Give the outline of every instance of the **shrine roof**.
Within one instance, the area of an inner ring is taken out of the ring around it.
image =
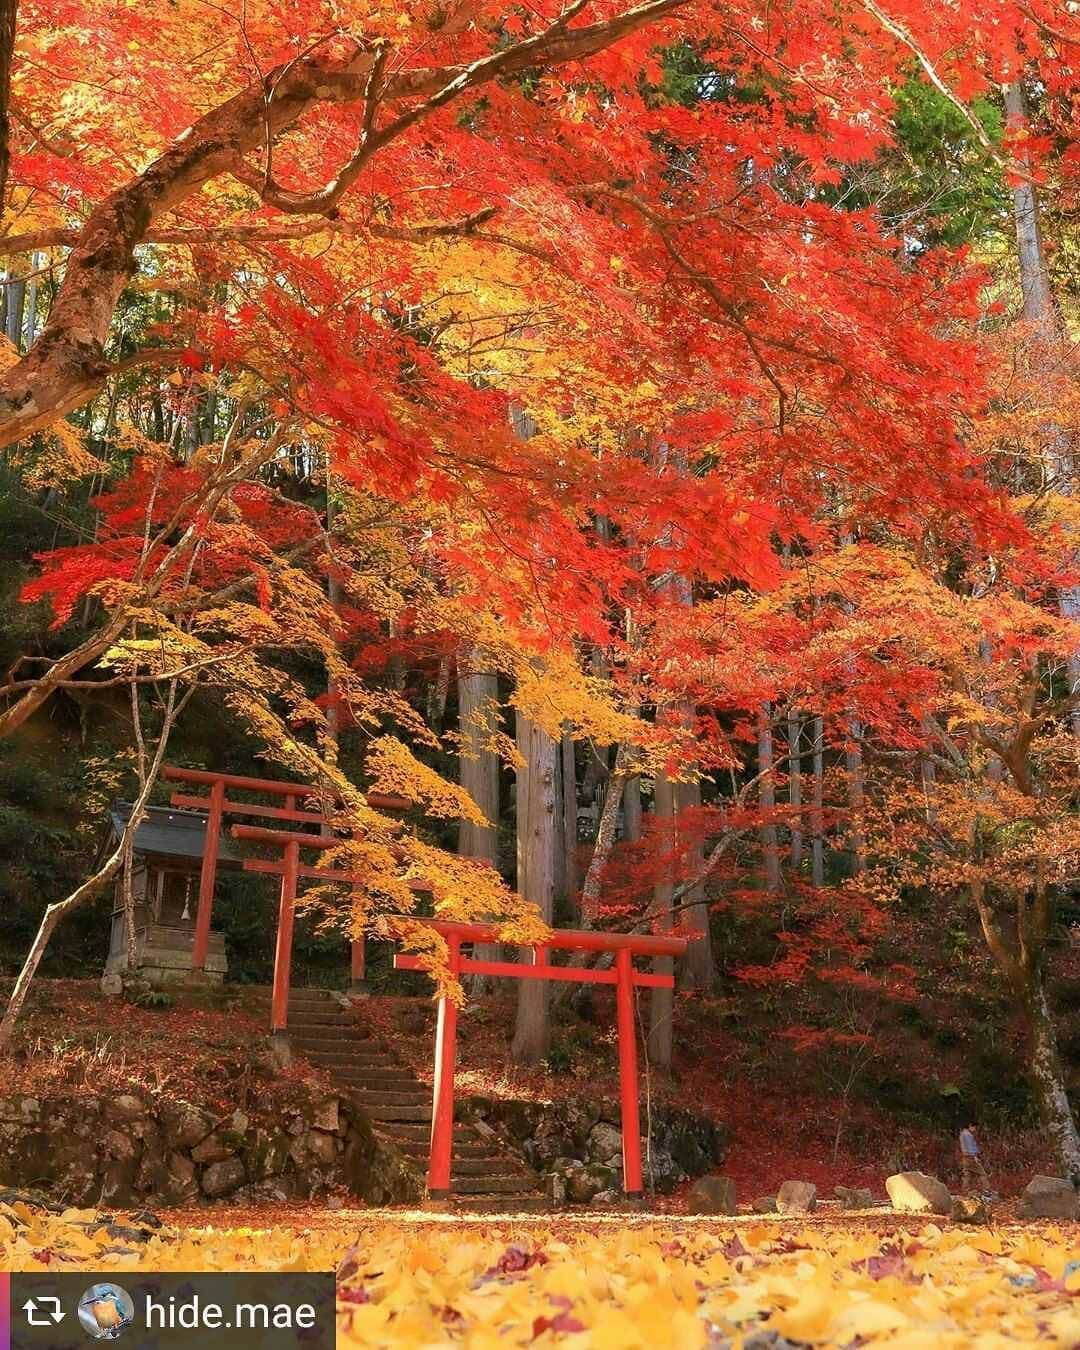
[[[204,853],[206,833],[206,816],[203,812],[180,810],[169,807],[151,806],[146,809],[144,818],[135,832],[134,849],[137,854],[193,861],[201,860]],[[111,807],[110,818],[114,838],[118,840],[131,813],[132,803],[116,801]],[[240,866],[242,856],[224,833],[219,840],[219,864],[226,866]]]

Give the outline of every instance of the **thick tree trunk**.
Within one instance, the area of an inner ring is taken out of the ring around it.
[[[811,882],[816,887],[824,886],[824,722],[822,716],[816,716],[812,722],[813,750],[811,819],[812,836],[811,847]]]
[[[561,741],[560,797],[562,810],[562,846],[563,856],[562,879],[567,897],[571,899],[576,895],[579,883],[577,857],[578,835],[578,809],[576,755],[575,743],[570,733],[564,732]]]
[[[763,776],[759,792],[759,803],[766,814],[771,813],[775,806],[775,787],[772,773],[774,762],[772,711],[769,704],[764,704],[760,712],[758,730],[758,770]],[[763,870],[766,890],[771,893],[779,892],[781,877],[777,827],[774,823],[764,823],[760,831],[763,860]]]
[[[641,780],[637,774],[626,780],[623,791],[623,836],[626,842],[631,843],[639,842],[642,836],[642,826],[643,816],[642,809]]]
[[[671,927],[671,909],[673,901],[676,848],[675,831],[676,785],[662,773],[657,775],[654,785],[654,807],[657,847],[664,856],[663,868],[654,886],[653,910],[659,918],[659,928]],[[651,992],[647,1049],[650,1066],[662,1072],[670,1071],[672,1060],[673,1036],[673,991],[669,988],[654,988]],[[653,973],[669,975],[674,971],[671,957],[654,957],[652,963]]]
[[[1056,333],[1058,311],[1050,280],[1041,232],[1037,192],[1033,179],[1017,177],[1013,187],[1014,215],[1023,299],[1023,317],[1043,329],[1048,337]],[[1028,112],[1022,86],[1015,82],[1004,86],[1003,94],[1006,113],[1015,128],[1028,131]],[[1018,156],[1024,168],[1031,168],[1027,153],[1022,144],[1018,150]]]
[[[803,856],[803,832],[801,822],[802,794],[802,781],[800,747],[802,732],[802,723],[796,714],[790,712],[787,722],[787,734],[789,786],[789,803],[792,809],[792,819],[790,835],[790,856],[792,868],[796,870],[800,868]]]
[[[707,902],[704,881],[690,888],[683,903],[689,906],[686,912],[687,926],[698,935],[689,942],[682,968],[687,986],[703,990],[711,989],[714,976],[709,906]],[[677,825],[680,863],[680,876],[692,878],[700,874],[704,866],[704,841],[700,838],[682,848],[686,827]],[[700,782],[678,784],[677,799],[680,811],[692,811],[701,806],[701,791]]]
[[[537,725],[518,713],[517,724],[517,747],[525,763],[517,776],[516,806],[517,822],[517,888],[523,897],[536,903],[544,920],[550,923],[553,917],[555,861],[557,842],[556,764],[557,744]],[[534,1065],[545,1057],[549,1043],[548,988],[546,981],[520,980],[518,1007],[512,1050],[514,1062]]]
[[[0,214],[6,205],[6,192],[10,166],[11,145],[10,100],[10,89],[17,20],[18,0],[0,0]]]
[[[1036,327],[1041,358],[1051,370],[1063,357],[1063,328],[1061,310],[1053,290],[1041,228],[1038,192],[1032,178],[1018,178],[1013,188],[1014,217],[1023,301],[1023,318]],[[1075,475],[1071,439],[1064,427],[1052,425],[1043,429],[1047,444],[1046,470],[1057,483],[1057,490],[1064,495],[1072,495]],[[1014,81],[1003,88],[1006,113],[1013,126],[1026,132],[1029,128],[1029,117],[1022,85]],[[1072,621],[1080,619],[1080,586],[1067,586],[1059,594],[1059,608],[1063,618]],[[1074,691],[1080,688],[1080,655],[1074,654],[1068,664],[1070,688]],[[1070,714],[1074,736],[1080,741],[1080,706]],[[1023,167],[1030,169],[1030,159],[1021,143],[1018,152]]]
[[[614,845],[619,808],[625,784],[621,769],[626,757],[625,747],[621,744],[617,749],[614,767],[608,778],[603,804],[598,819],[596,836],[590,861],[582,884],[581,901],[581,921],[587,927],[594,927],[598,915],[601,877]]]
[[[24,259],[16,258],[11,261],[8,268],[5,290],[6,307],[5,316],[5,330],[7,338],[18,351],[23,351],[23,317],[25,305],[26,285],[25,277],[26,265]]]
[[[498,677],[484,670],[481,655],[475,648],[459,656],[457,688],[461,745],[459,782],[476,803],[489,823],[483,826],[464,820],[459,825],[458,851],[461,856],[485,860],[495,869],[498,864],[498,825],[500,806],[498,755],[486,742],[482,731],[498,702]],[[478,944],[474,954],[482,960],[500,960],[501,950],[498,944]],[[488,991],[490,982],[486,976],[472,976],[470,991],[476,997]]]
[[[861,744],[861,724],[854,718],[849,718],[849,732],[845,752],[849,814],[848,837],[853,875],[859,875],[865,870],[866,858],[864,819],[865,782]]]
[[[1044,1128],[1053,1148],[1061,1174],[1080,1186],[1080,1138],[1069,1101],[1054,1027],[1041,972],[1037,970],[1030,975],[1023,999],[1030,1041],[1030,1069],[1032,1082]]]

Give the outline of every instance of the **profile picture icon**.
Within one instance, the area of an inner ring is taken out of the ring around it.
[[[129,1293],[118,1285],[107,1283],[100,1283],[89,1288],[79,1300],[78,1309],[79,1321],[88,1335],[95,1339],[117,1339],[134,1320],[134,1303]]]

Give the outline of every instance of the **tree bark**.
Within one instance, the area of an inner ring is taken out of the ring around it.
[[[10,94],[11,78],[17,22],[18,0],[0,0],[0,213],[4,211],[10,166],[11,149]]]
[[[578,804],[575,742],[569,732],[564,732],[561,741],[561,767],[560,782],[561,786],[563,866],[562,878],[567,898],[572,900],[576,895],[578,888],[577,848],[578,844]]]
[[[774,756],[771,705],[764,704],[759,715],[758,746],[758,769],[763,775],[759,792],[759,803],[768,817],[775,807],[775,786],[772,774]],[[761,826],[760,835],[762,847],[765,888],[769,893],[779,892],[781,877],[777,826],[768,821]]]
[[[653,908],[661,928],[671,928],[676,848],[675,832],[676,786],[664,773],[658,773],[654,782],[654,809],[657,845],[663,856],[662,870],[654,886]],[[673,1038],[673,990],[669,988],[654,988],[651,992],[647,1047],[650,1066],[662,1072],[670,1071],[672,1062]],[[653,957],[652,964],[653,973],[669,975],[674,971],[671,957]]]
[[[1080,1139],[1068,1097],[1053,1021],[1046,995],[1041,969],[1037,966],[1029,975],[1023,998],[1025,1015],[1030,1039],[1030,1066],[1032,1082],[1044,1128],[1053,1148],[1061,1174],[1080,1186]]]
[[[5,317],[5,331],[8,339],[18,352],[23,350],[23,317],[25,305],[26,285],[25,276],[26,264],[22,258],[14,258],[9,264],[5,289],[6,308]]]
[[[483,669],[482,655],[475,647],[459,655],[457,684],[461,751],[459,761],[459,782],[476,803],[489,823],[483,826],[463,819],[459,826],[458,855],[485,861],[498,869],[498,825],[500,809],[499,761],[495,751],[485,743],[481,728],[498,704],[498,680],[496,675]],[[502,956],[499,944],[478,944],[474,953],[481,960],[498,960]],[[478,996],[489,991],[490,981],[487,976],[478,975],[471,977],[470,994]]]
[[[802,734],[802,722],[795,713],[789,713],[787,721],[788,768],[789,778],[789,803],[792,809],[792,820],[790,834],[790,856],[792,868],[797,871],[801,866],[803,855],[803,832],[801,822],[802,794],[802,780],[800,746]]]
[[[1027,178],[1017,179],[1013,189],[1014,218],[1023,301],[1023,317],[1036,328],[1037,356],[1051,369],[1064,358],[1062,312],[1053,289],[1041,228],[1038,193],[1031,174]],[[1071,438],[1062,426],[1050,425],[1044,429],[1049,448],[1046,467],[1063,495],[1072,495],[1074,472]],[[1018,81],[1003,87],[1005,110],[1010,121],[1025,132],[1029,129],[1029,116],[1023,89]],[[1059,609],[1062,617],[1073,622],[1080,618],[1080,586],[1066,586],[1059,595]],[[1073,653],[1068,662],[1070,689],[1080,689],[1080,655]],[[1080,742],[1080,706],[1072,710],[1071,721],[1074,737]],[[1017,152],[1022,166],[1030,171],[1030,159],[1022,143]]]
[[[710,912],[705,893],[705,885],[702,881],[693,885],[687,893],[687,901],[691,902],[686,911],[687,926],[696,934],[689,943],[681,965],[687,986],[702,990],[710,990],[714,977],[711,937]],[[704,840],[699,838],[683,847],[686,838],[686,825],[679,823],[682,812],[701,808],[701,787],[699,782],[678,784],[676,795],[680,815],[676,818],[677,841],[679,845],[680,875],[693,878],[700,874],[704,865]]]
[[[813,755],[811,820],[812,830],[811,853],[811,879],[814,887],[824,886],[824,719],[820,716],[813,718]]]
[[[623,791],[623,836],[627,843],[636,843],[641,840],[643,816],[642,810],[641,779],[636,774],[626,780]]]
[[[864,813],[865,783],[862,752],[860,743],[861,725],[855,718],[849,718],[849,732],[845,752],[849,812],[848,839],[851,854],[853,875],[859,875],[865,870],[866,856],[864,828]]]
[[[1016,177],[1013,188],[1013,203],[1023,302],[1023,317],[1043,330],[1044,337],[1055,337],[1058,331],[1059,312],[1051,285],[1041,230],[1037,191],[1030,174],[1024,178]],[[1020,82],[1013,82],[1002,87],[1007,118],[1026,133],[1029,123],[1026,101]],[[1031,165],[1025,147],[1018,147],[1017,157],[1022,167],[1030,171]]]
[[[517,722],[517,747],[525,763],[517,776],[516,808],[517,822],[517,889],[523,897],[536,903],[544,920],[550,924],[553,918],[556,841],[556,766],[557,744],[536,724],[518,713]],[[549,1043],[548,988],[546,980],[520,980],[517,1016],[511,1051],[514,1061],[521,1064],[536,1064],[546,1056]]]

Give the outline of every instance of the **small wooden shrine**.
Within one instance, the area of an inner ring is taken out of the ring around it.
[[[156,988],[186,977],[192,971],[200,876],[206,843],[207,817],[203,812],[151,806],[135,832],[132,883],[137,973]],[[117,985],[128,964],[128,933],[124,905],[122,875],[115,884],[109,950],[102,984],[107,990]],[[208,981],[221,983],[228,968],[223,934],[211,932],[203,970]],[[113,842],[118,841],[131,812],[131,803],[115,802],[109,815]],[[220,840],[217,852],[218,865],[236,870],[241,858],[226,840]]]

